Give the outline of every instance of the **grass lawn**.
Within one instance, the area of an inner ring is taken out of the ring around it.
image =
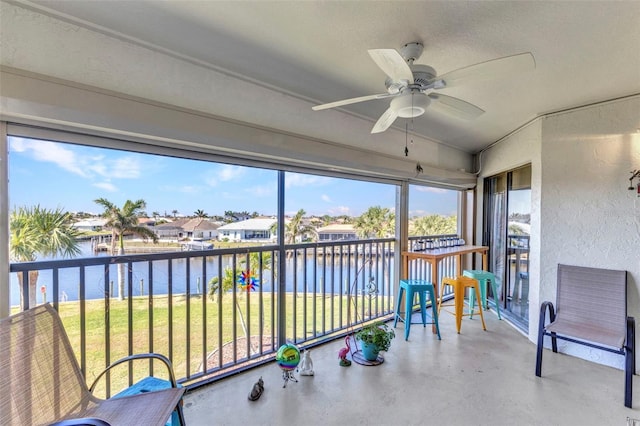
[[[151,300],[146,296],[132,298],[130,315],[128,300],[120,301],[110,298],[108,307],[109,327],[105,326],[105,303],[103,299],[85,301],[85,329],[86,377],[89,384],[111,362],[131,353],[157,352],[171,358],[177,379],[185,378],[199,371],[208,354],[237,338],[244,337],[240,312],[235,307],[232,294],[225,294],[221,303],[197,295],[188,299],[183,295],[174,295],[171,300],[165,295],[156,295]],[[296,296],[287,293],[286,303],[288,312],[293,312],[294,302],[296,307],[295,329],[297,339],[313,337],[315,312],[315,332],[321,334],[346,325],[348,300],[343,296]],[[238,294],[237,300],[250,335],[259,335],[261,328],[263,336],[272,336],[277,326],[271,321],[277,317],[270,293],[263,293],[261,302],[260,293]],[[76,301],[59,304],[59,312],[68,335],[79,360],[81,343],[80,304]],[[123,365],[114,369],[110,379],[112,394],[128,386],[128,369]],[[132,370],[134,382],[149,375],[149,361],[136,361]],[[294,318],[290,313],[287,317],[287,338],[293,338]],[[156,375],[164,375],[164,370],[158,368],[159,362],[154,362]],[[386,298],[378,297],[378,306],[387,306]],[[107,359],[107,331],[109,335],[109,355]],[[105,395],[99,387],[96,395]],[[306,318],[302,315],[306,304]],[[131,321],[131,334],[127,333]],[[331,319],[331,307],[335,313]],[[359,305],[358,314],[362,312]],[[172,342],[169,346],[170,335]]]

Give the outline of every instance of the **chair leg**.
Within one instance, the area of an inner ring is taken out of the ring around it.
[[[410,332],[411,322],[411,318],[413,302],[414,294],[411,289],[407,289],[405,301],[405,340],[407,340]]]
[[[419,300],[421,315],[423,326],[424,327],[426,327],[426,291],[420,291],[419,294]]]
[[[479,312],[482,324],[483,330],[487,331],[486,330],[486,325],[484,319],[482,306],[481,308],[481,302],[479,302]],[[479,301],[481,301],[480,296],[480,294],[479,285],[474,285],[473,289],[475,290],[477,296]]]
[[[181,400],[178,404],[176,408],[178,413],[179,423],[180,421],[180,426],[186,426],[186,422],[184,417],[183,406],[183,401]]]
[[[625,406],[632,409],[632,399],[633,377],[635,373],[635,322],[633,317],[627,317],[627,332],[625,350]]]
[[[399,287],[399,291],[396,305],[396,309],[394,323],[394,329],[397,325],[397,323],[400,316],[400,312],[402,296],[404,291],[404,287]]]
[[[536,359],[536,367],[535,372],[536,376],[541,377],[541,369],[543,353],[544,328],[545,327],[541,326],[539,331],[538,332],[537,352]]]
[[[435,324],[437,335],[439,340],[441,340],[441,337],[439,328],[439,324],[438,313],[436,307],[435,300],[435,295],[432,287],[429,290],[431,303],[432,313],[432,319]]]
[[[482,279],[484,280],[479,280],[479,284],[481,301],[482,309],[486,310],[488,309],[487,302],[487,279]]]
[[[552,346],[552,350],[555,354],[556,353],[558,352],[557,345],[557,340],[556,333],[552,332],[551,334]]]
[[[475,311],[475,293],[471,291],[470,290],[469,299],[469,318],[473,320],[473,315]],[[481,310],[482,309],[481,304],[483,303],[479,299],[478,304]]]
[[[535,373],[537,377],[541,377],[541,370],[543,351],[543,346],[545,330],[546,306],[547,305],[543,303],[541,307],[540,312],[538,328],[537,350],[536,359],[536,366]]]
[[[456,321],[457,333],[460,334],[464,304],[464,287],[461,282],[456,281],[454,288],[454,305]]]
[[[498,294],[497,286],[497,282],[494,280],[490,280],[496,309],[499,320],[501,320],[500,304]]]

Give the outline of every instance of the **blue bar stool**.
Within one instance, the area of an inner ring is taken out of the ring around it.
[[[422,323],[426,328],[426,324],[434,324],[437,332],[438,339],[441,340],[439,328],[434,289],[433,285],[429,282],[424,280],[401,280],[400,283],[395,315],[394,328],[395,328],[399,320],[403,321],[405,325],[405,340],[407,340],[410,332],[412,310],[414,297],[416,293],[418,294],[422,319]],[[431,302],[432,316],[432,322],[426,322],[426,293],[429,293],[429,298]],[[404,319],[400,314],[402,296],[406,289],[405,310]]]
[[[487,293],[487,280],[491,283],[493,295],[496,300],[495,305],[498,317],[501,320],[500,308],[498,299],[498,292],[496,279],[493,273],[481,270],[463,270],[463,276],[469,277],[478,280],[480,287],[481,300],[477,304],[482,305],[482,309],[488,310]],[[473,292],[471,292],[469,299],[470,312],[472,313],[475,306],[475,298]]]

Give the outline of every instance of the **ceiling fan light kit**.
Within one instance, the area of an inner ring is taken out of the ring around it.
[[[430,98],[425,94],[418,92],[417,94],[411,93],[396,97],[391,100],[390,107],[394,109],[399,117],[406,118],[413,118],[422,115],[430,104]]]
[[[461,83],[499,77],[503,75],[524,71],[535,68],[535,61],[532,54],[528,52],[496,59],[465,67],[438,76],[436,70],[429,65],[413,64],[423,53],[423,44],[418,42],[406,43],[400,50],[390,49],[372,49],[368,51],[372,59],[387,76],[385,83],[387,93],[358,97],[314,106],[313,110],[322,110],[372,100],[391,98],[389,107],[378,120],[370,133],[380,133],[390,127],[397,118],[414,118],[422,115],[430,109],[462,119],[471,120],[484,113],[484,110],[461,99],[435,92]]]

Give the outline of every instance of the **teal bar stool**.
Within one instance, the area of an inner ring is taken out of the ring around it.
[[[399,320],[403,321],[405,325],[405,340],[408,340],[411,324],[411,317],[413,309],[413,302],[416,292],[419,297],[420,308],[423,327],[427,324],[434,324],[437,332],[438,339],[441,340],[439,328],[434,289],[433,285],[429,282],[424,280],[401,280],[400,283],[395,315],[394,328],[395,328]],[[426,322],[426,293],[429,293],[429,298],[431,303],[432,315],[431,313],[432,322]],[[406,290],[405,309],[405,314],[404,319],[400,314],[401,303],[403,294]]]
[[[486,310],[488,309],[487,294],[487,282],[488,280],[491,284],[494,297],[498,297],[498,292],[496,279],[494,274],[490,272],[481,270],[464,270],[463,275],[467,277],[475,278],[480,284],[481,301],[479,301],[479,305],[482,304],[482,307]],[[475,300],[474,293],[471,291],[469,298],[470,311],[472,315],[475,305]],[[495,305],[499,320],[501,320],[500,308],[498,300]]]

